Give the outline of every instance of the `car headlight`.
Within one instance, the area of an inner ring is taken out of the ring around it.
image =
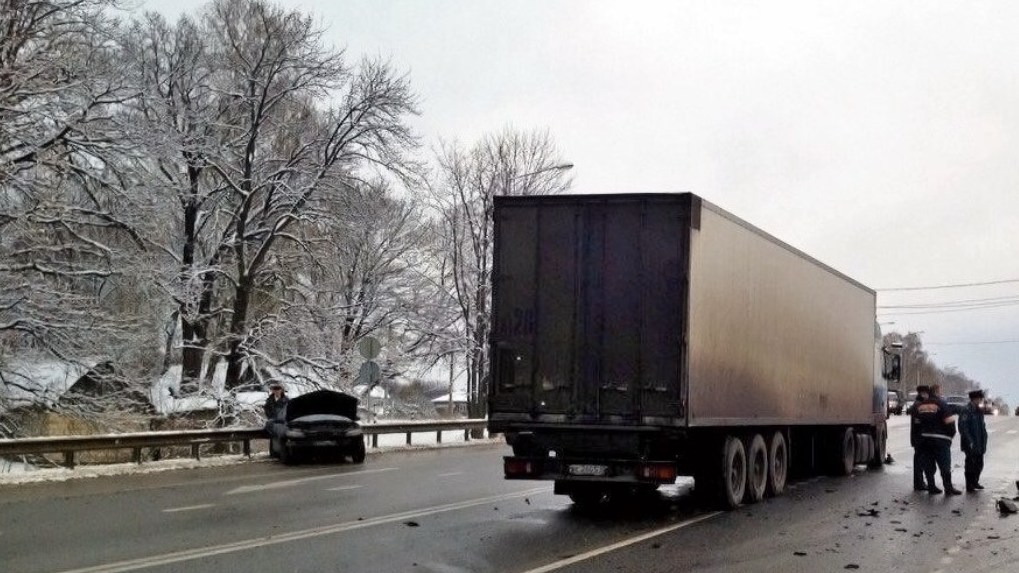
[[[346,434],[345,435],[349,437],[353,437],[362,436],[363,432],[361,428],[355,428],[353,429],[347,430]]]
[[[305,435],[303,431],[298,429],[288,429],[285,434],[287,438],[303,438]]]

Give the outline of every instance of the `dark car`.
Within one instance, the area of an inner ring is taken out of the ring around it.
[[[962,412],[970,401],[967,396],[953,395],[948,396],[943,400],[947,403],[952,413],[958,414]]]
[[[354,463],[364,463],[366,453],[363,432],[357,421],[357,398],[344,393],[330,390],[316,390],[290,399],[279,419],[272,425],[270,451],[286,464],[292,464],[304,458],[316,455],[349,456]]]
[[[887,394],[887,413],[890,415],[901,415],[903,410],[903,406],[897,391],[893,391],[889,390]]]

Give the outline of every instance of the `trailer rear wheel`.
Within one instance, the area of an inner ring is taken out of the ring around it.
[[[748,503],[756,503],[761,501],[764,497],[768,481],[769,465],[768,449],[764,439],[760,434],[754,434],[748,438],[745,446],[747,461],[747,482],[744,495],[744,501]]]
[[[739,506],[744,496],[747,482],[747,462],[746,451],[741,440],[733,436],[726,436],[721,451],[720,483],[719,500],[724,508],[731,509]]]
[[[770,438],[768,450],[768,474],[766,495],[771,496],[776,496],[781,495],[784,491],[788,475],[789,467],[789,453],[785,437],[782,431],[776,431]]]
[[[831,461],[830,474],[838,476],[849,476],[855,466],[856,446],[856,440],[853,428],[845,428],[841,434],[837,434],[833,437],[835,442]]]

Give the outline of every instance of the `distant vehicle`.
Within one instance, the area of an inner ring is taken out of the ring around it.
[[[330,454],[341,457],[349,456],[354,463],[363,463],[366,455],[363,431],[358,423],[357,411],[358,399],[345,393],[328,390],[319,390],[291,398],[285,408],[282,418],[273,425],[270,447],[284,464],[292,464],[314,454]]]
[[[958,413],[962,411],[970,401],[967,396],[951,395],[944,398],[945,401],[954,412]]]
[[[984,400],[981,405],[981,409],[982,409],[985,415],[997,415],[997,409],[992,401],[988,400]]]
[[[888,405],[888,415],[901,415],[903,410],[903,406],[897,391],[888,391],[888,395],[887,399]]]

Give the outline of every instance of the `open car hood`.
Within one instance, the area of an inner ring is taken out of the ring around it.
[[[324,414],[342,416],[354,421],[358,420],[357,413],[358,398],[341,392],[329,390],[318,390],[289,399],[285,409],[285,420],[289,422],[297,418],[313,415]]]

